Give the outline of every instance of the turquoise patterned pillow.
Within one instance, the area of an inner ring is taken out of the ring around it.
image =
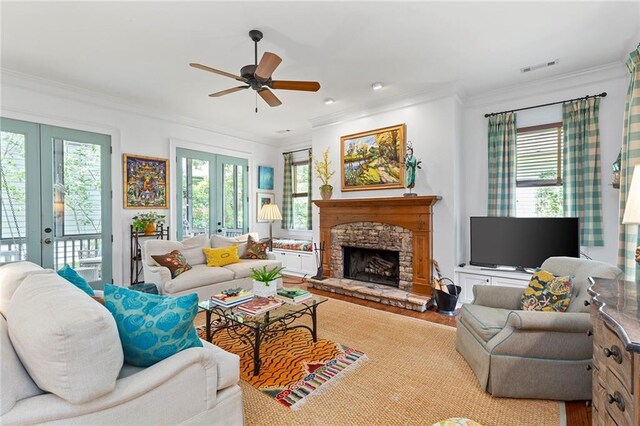
[[[199,338],[193,325],[194,319],[198,311],[198,298],[196,293],[178,297],[164,296],[144,293],[113,285],[105,284],[104,293],[105,305],[115,318],[123,348],[125,362],[131,365],[144,367],[152,365],[185,349],[193,347],[201,347],[202,343]]]
[[[95,296],[95,292],[85,279],[81,276],[72,267],[67,264],[65,264],[61,269],[57,271],[57,274],[71,283],[86,293],[91,296]]]

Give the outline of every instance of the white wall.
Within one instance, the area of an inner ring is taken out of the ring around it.
[[[487,161],[487,120],[483,114],[559,101],[603,92],[607,92],[607,96],[601,100],[599,117],[600,131],[602,178],[602,192],[604,247],[583,248],[584,253],[595,259],[614,264],[617,259],[618,205],[619,190],[609,185],[612,180],[611,165],[615,160],[621,147],[623,114],[628,80],[625,66],[621,63],[610,69],[533,85],[529,87],[471,100],[464,113],[462,155],[463,184],[461,188],[464,208],[462,222],[463,261],[469,263],[469,217],[487,215]],[[517,125],[523,127],[562,121],[562,104],[548,107],[517,112]]]
[[[413,142],[415,156],[422,161],[422,169],[417,171],[415,192],[421,195],[437,195],[443,198],[434,205],[433,228],[433,258],[437,260],[446,276],[452,276],[457,257],[456,252],[456,241],[457,235],[456,224],[459,208],[456,204],[455,186],[457,174],[455,160],[458,155],[459,134],[456,127],[461,111],[460,104],[456,96],[448,96],[440,99],[400,108],[338,123],[314,127],[312,135],[312,143],[314,155],[319,156],[328,146],[330,160],[336,173],[332,180],[334,198],[398,197],[405,193],[405,189],[365,191],[341,192],[340,161],[340,137],[364,131],[405,123],[407,131],[407,140]],[[318,209],[314,205],[314,242],[319,240],[319,220]],[[319,191],[320,181],[314,176],[313,186],[315,199],[320,198]]]
[[[123,209],[122,192],[122,154],[126,153],[165,158],[171,157],[171,165],[175,166],[175,147],[179,146],[230,155],[248,159],[250,168],[249,181],[250,229],[256,230],[262,235],[268,235],[268,224],[255,222],[255,193],[257,186],[257,165],[277,166],[277,159],[274,155],[274,147],[217,133],[166,119],[155,118],[143,113],[133,112],[131,108],[111,104],[107,101],[93,101],[89,98],[66,90],[28,81],[14,81],[10,83],[5,80],[1,83],[2,94],[0,116],[111,135],[113,150],[112,162],[113,218],[113,274],[115,283],[128,283],[130,266],[129,229],[131,218],[139,211],[135,209]],[[170,167],[171,181],[170,210],[160,212],[166,214],[172,229],[172,238],[175,238],[175,168]]]

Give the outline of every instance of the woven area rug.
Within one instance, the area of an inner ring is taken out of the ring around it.
[[[213,343],[229,352],[240,355],[240,373],[242,379],[284,406],[295,410],[316,394],[333,385],[345,374],[353,370],[367,358],[362,352],[325,339],[319,339],[314,343],[309,332],[302,329],[293,329],[261,345],[261,356],[262,364],[259,375],[253,376],[253,360],[251,347],[233,338],[225,330],[214,335]],[[202,339],[207,335],[203,328],[198,331]]]
[[[353,374],[344,375],[335,385],[311,398],[300,410],[294,411],[274,402],[271,398],[245,381],[241,381],[245,411],[245,425],[431,425],[446,419],[458,417],[472,419],[483,426],[500,425],[519,426],[560,425],[564,410],[562,405],[555,401],[528,400],[492,397],[481,389],[475,376],[464,360],[455,350],[455,328],[445,326],[356,305],[351,303],[330,299],[318,308],[318,336],[365,352],[368,358]],[[198,314],[196,325],[204,325],[204,314]]]

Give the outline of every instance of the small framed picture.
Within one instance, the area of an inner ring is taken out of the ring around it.
[[[269,221],[259,220],[258,217],[260,211],[265,204],[275,204],[275,193],[259,192],[256,195],[257,202],[256,203],[257,208],[256,211],[256,221],[260,223]]]
[[[274,168],[266,166],[258,166],[258,189],[265,190],[274,190]]]
[[[169,163],[167,159],[150,157],[128,154],[123,154],[123,182],[124,208],[148,209],[164,209],[169,208],[169,192],[168,188],[169,176]]]

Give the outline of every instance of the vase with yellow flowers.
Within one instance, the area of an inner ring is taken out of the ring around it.
[[[329,181],[335,172],[330,170],[331,163],[328,156],[329,147],[322,153],[322,160],[314,159],[314,166],[316,175],[323,184],[319,187],[320,191],[320,194],[323,200],[331,199],[332,194],[333,186],[329,184]]]

